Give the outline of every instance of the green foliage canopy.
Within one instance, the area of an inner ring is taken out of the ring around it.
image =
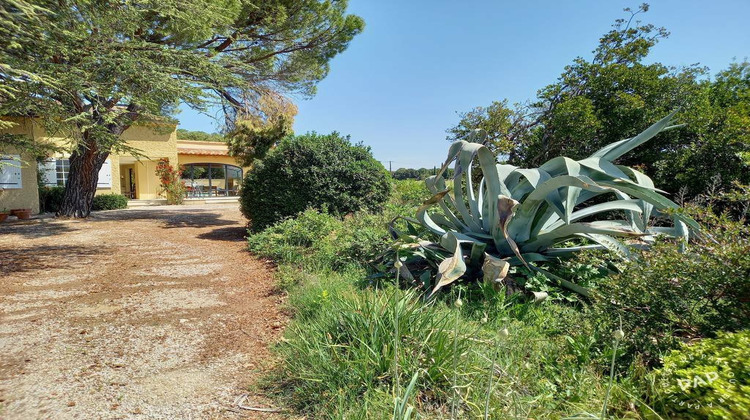
[[[361,145],[352,145],[348,138],[335,133],[327,135],[309,134],[286,138],[261,161],[257,161],[244,180],[241,199],[241,208],[244,215],[250,220],[253,230],[258,231],[285,218],[294,216],[310,207],[327,211],[332,214],[342,216],[361,209],[378,210],[391,193],[390,176],[380,163],[373,158],[369,148]]]

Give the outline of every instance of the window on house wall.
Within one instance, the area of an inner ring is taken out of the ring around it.
[[[69,169],[70,168],[68,159],[58,159],[55,161],[56,167],[56,177],[58,186],[65,186],[67,179],[68,179]]]
[[[56,162],[54,158],[48,158],[38,163],[38,172],[41,178],[41,181],[44,186],[52,187],[57,186],[57,175]]]
[[[242,183],[242,168],[230,165],[227,165],[226,173],[227,185],[227,195],[234,196],[239,195],[239,190]]]
[[[182,177],[187,187],[187,196],[192,197],[231,196],[238,196],[242,178],[242,168],[232,165],[209,163],[196,163],[184,165]]]
[[[49,158],[39,163],[38,169],[41,175],[42,181],[45,186],[64,186],[68,178],[70,170],[70,164],[68,159],[61,159]],[[112,184],[112,168],[110,160],[106,160],[103,164],[98,174],[97,188],[111,188]]]

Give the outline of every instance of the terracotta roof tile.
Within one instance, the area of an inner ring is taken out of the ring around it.
[[[226,150],[206,149],[198,149],[182,148],[178,148],[178,154],[195,155],[199,155],[222,156],[228,156],[228,152]]]

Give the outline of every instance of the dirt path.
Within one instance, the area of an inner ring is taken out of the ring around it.
[[[235,204],[203,207],[164,207],[101,212],[84,221],[39,220],[23,225],[0,225],[0,419],[72,418],[89,419],[112,418],[269,418],[260,413],[237,410],[236,399],[247,392],[256,377],[271,364],[267,345],[277,339],[286,320],[278,308],[282,296],[276,294],[269,269],[245,251],[243,220]],[[247,405],[262,406],[270,402],[251,392]]]

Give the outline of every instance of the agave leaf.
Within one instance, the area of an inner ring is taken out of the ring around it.
[[[566,223],[569,223],[569,219],[575,205],[577,198],[581,191],[581,188],[572,186],[566,186],[561,193],[558,189],[559,199],[552,194],[553,199],[548,198],[549,203],[557,208],[557,212]],[[553,175],[565,175],[576,176],[581,175],[581,166],[578,162],[566,157],[558,157],[548,161],[539,168]]]
[[[448,232],[441,236],[440,241],[440,246],[448,250],[455,249],[457,245],[466,244],[470,243],[473,244],[482,244],[486,245],[483,241],[461,233],[460,232]]]
[[[586,223],[597,228],[605,228],[624,229],[628,231],[633,233],[633,236],[642,236],[644,233],[633,229],[630,223],[626,220],[617,219],[615,220],[599,220]]]
[[[636,136],[620,143],[608,150],[601,149],[593,154],[592,157],[601,157],[609,161],[613,161],[654,137],[657,134],[665,129],[678,111],[677,109],[651,126]]]
[[[496,167],[498,174],[499,179],[501,183],[505,184],[506,187],[511,188],[508,184],[508,177],[514,173],[518,169],[516,166],[508,164],[497,164]]]
[[[614,182],[601,182],[601,184],[618,189],[632,196],[642,199],[647,202],[654,205],[658,209],[676,209],[680,207],[675,203],[651,189],[638,185],[612,181]],[[681,215],[678,213],[674,215],[676,219],[684,223],[697,235],[700,231],[700,225],[691,218]]]
[[[636,184],[650,189],[654,189],[654,184],[650,177],[634,169],[624,166],[619,166],[624,172],[628,173],[631,178],[634,179]],[[640,229],[645,231],[652,213],[654,206],[646,201],[640,200],[642,211],[641,217],[634,217],[634,221],[638,227]]]
[[[664,235],[672,237],[679,237],[680,235],[676,230],[674,226],[670,227],[651,227],[647,229],[647,232],[652,235],[658,236],[659,235]]]
[[[470,253],[469,262],[470,267],[478,267],[487,246],[487,244],[483,242],[472,242],[472,245]]]
[[[563,198],[563,205],[564,213],[563,218],[566,224],[569,224],[571,215],[576,204],[577,199],[581,192],[581,188],[569,186],[564,188],[561,198]],[[568,175],[576,176],[581,174],[581,167],[579,163],[571,159],[565,158],[564,162],[566,169]]]
[[[628,261],[632,259],[632,256],[628,246],[611,236],[603,234],[597,234],[594,233],[590,234],[580,234],[580,236],[584,237],[593,241],[603,246],[607,249],[619,255],[624,259]]]
[[[681,252],[684,252],[689,239],[689,230],[686,224],[676,216],[674,218],[674,222],[675,236],[680,239],[679,248]]]
[[[564,220],[566,224],[570,223],[570,216],[576,204],[577,199],[581,192],[581,188],[573,186],[565,186],[561,193],[558,189],[559,198],[552,194],[548,197],[548,203],[553,206],[552,209]],[[563,175],[576,176],[581,175],[581,166],[578,162],[566,157],[558,157],[550,160],[539,168],[553,175]]]
[[[609,152],[618,147],[632,140],[634,138],[627,138],[622,140],[614,142],[602,148],[593,154],[592,157],[601,157],[605,155]],[[674,125],[668,126],[662,129],[661,132],[668,131],[677,128],[682,127],[686,124],[678,124]]]
[[[484,256],[484,262],[482,266],[483,276],[484,282],[491,284],[496,288],[499,288],[503,280],[507,275],[511,266],[508,261],[501,259],[485,253]]]
[[[438,273],[436,279],[436,285],[428,297],[434,295],[440,288],[453,282],[462,276],[466,271],[466,267],[461,249],[460,244],[457,244],[453,255],[443,260],[438,267]]]
[[[437,192],[437,193],[422,203],[422,204],[417,211],[424,210],[438,203],[443,199],[445,195],[449,193],[449,189],[445,189],[445,190]]]
[[[448,155],[444,163],[439,170],[435,176],[442,177],[443,173],[447,170],[451,162],[453,162],[464,147],[465,144],[469,144],[465,141],[461,140],[457,140],[450,145]]]
[[[472,162],[476,152],[476,147],[471,146],[482,146],[475,143],[469,143],[463,147],[456,160],[456,169],[453,180],[454,184],[454,197],[453,204],[470,230],[481,230],[481,215],[478,210],[474,213],[470,212],[466,205],[468,199],[470,207],[475,208],[474,200],[470,197],[474,194],[469,192],[473,190],[473,185],[471,177],[471,170]],[[464,199],[464,185],[467,191],[467,200]],[[465,172],[466,176],[461,176],[462,172]],[[465,185],[461,180],[465,179]]]
[[[437,224],[437,225],[449,230],[456,230],[459,228],[442,213],[435,212],[433,213],[428,213],[431,220]]]
[[[605,159],[597,157],[590,157],[579,161],[583,168],[583,173],[595,180],[598,179],[620,179],[626,181],[631,181],[627,174],[623,172],[621,168],[609,161]]]
[[[468,163],[466,188],[470,211],[474,221],[476,228],[475,230],[482,230],[482,220],[481,206],[478,197],[481,197],[481,180],[478,191],[478,195],[474,187],[473,172],[473,167],[471,159]]]
[[[486,253],[484,255],[484,262],[482,266],[483,275],[483,279],[489,282],[499,278],[501,279],[506,277],[510,268],[510,264],[505,260]]]
[[[410,282],[414,282],[415,280],[411,272],[408,268],[407,264],[403,264],[398,270],[398,273],[399,277],[404,279]]]
[[[553,211],[561,218],[563,217],[562,210],[562,206],[558,199],[558,203],[553,203],[554,198],[548,198],[551,193],[555,194],[560,187],[575,186],[586,190],[598,192],[610,191],[612,189],[602,187],[589,178],[582,175],[577,176],[565,175],[561,175],[550,179],[540,185],[530,193],[519,207],[514,220],[513,225],[510,230],[516,241],[523,242],[540,231],[543,225],[548,223]],[[540,206],[545,202],[551,207],[540,212]]]
[[[495,206],[495,197],[502,194],[510,197],[510,193],[507,188],[500,180],[496,163],[495,157],[489,149],[483,145],[471,143],[466,143],[463,147],[470,149],[474,152],[479,163],[484,178],[478,193],[482,197],[477,199],[477,207],[481,214],[481,229],[488,233],[497,222],[497,216]]]
[[[545,250],[545,254],[551,257],[562,257],[560,258],[568,257],[583,251],[592,250],[603,250],[607,248],[598,244],[596,245],[583,245],[570,247],[558,248],[549,248]]]
[[[441,236],[446,233],[445,229],[435,223],[427,211],[430,207],[439,202],[449,192],[447,189],[439,192],[427,200],[418,208],[416,218],[420,223],[434,233]],[[456,226],[448,226],[455,230]]]
[[[511,197],[520,201],[522,200],[524,196],[534,190],[537,186],[551,178],[550,174],[541,169],[518,169],[508,177],[508,181],[515,181],[515,185],[511,188]],[[520,180],[521,176],[526,180]]]
[[[513,252],[525,266],[526,264],[515,241],[508,235],[508,225],[513,216],[514,211],[519,204],[519,202],[511,198],[504,196],[499,196],[497,200],[498,218],[498,228],[493,233],[501,232],[504,240]],[[494,242],[502,244],[502,240],[497,240],[500,238],[496,237]]]
[[[451,226],[455,226],[453,229],[461,231],[470,230],[466,224],[454,214],[452,210],[448,207],[448,203],[455,208],[455,201],[450,192],[444,195],[437,203],[441,208],[444,214],[451,222]],[[433,176],[426,179],[425,183],[432,183],[434,189],[440,192],[448,189],[445,183],[445,179],[440,176]]]
[[[620,146],[634,139],[631,137],[611,143],[603,147],[590,156],[591,157],[603,158],[607,153]]]
[[[523,260],[529,263],[536,262],[550,262],[550,257],[537,253],[523,253],[522,256]],[[508,262],[513,266],[517,266],[522,264],[522,261],[516,256],[508,258]]]
[[[591,297],[591,292],[586,288],[551,273],[545,270],[538,267],[532,265],[531,267],[533,270],[541,273],[561,286],[580,294],[586,297]]]
[[[546,233],[542,234],[523,244],[521,248],[524,252],[536,252],[552,246],[557,243],[570,239],[580,234],[601,234],[613,236],[627,236],[636,237],[644,234],[632,230],[627,222],[616,222],[606,221],[602,222],[572,223]]]
[[[528,213],[532,213],[534,209],[546,199],[550,193],[556,192],[559,188],[573,186],[596,192],[604,192],[611,189],[602,187],[588,177],[581,175],[575,176],[565,175],[552,178],[538,186],[534,190],[523,202],[519,208],[519,212]],[[558,207],[562,207],[560,204]]]
[[[477,196],[477,206],[482,217],[482,226],[484,231],[490,231],[487,225],[488,221],[484,219],[484,212],[483,208],[484,204],[485,188],[485,179],[483,176],[480,181]]]
[[[519,204],[519,202],[509,197],[503,196],[499,196],[497,200],[498,218],[498,223],[501,229],[506,229],[508,224],[511,219],[516,208]]]
[[[640,213],[643,211],[641,204],[642,200],[618,200],[598,204],[573,212],[570,218],[570,222],[578,220],[597,214],[612,211],[622,210]],[[560,220],[542,228],[542,231],[549,231],[565,225],[565,221]]]

